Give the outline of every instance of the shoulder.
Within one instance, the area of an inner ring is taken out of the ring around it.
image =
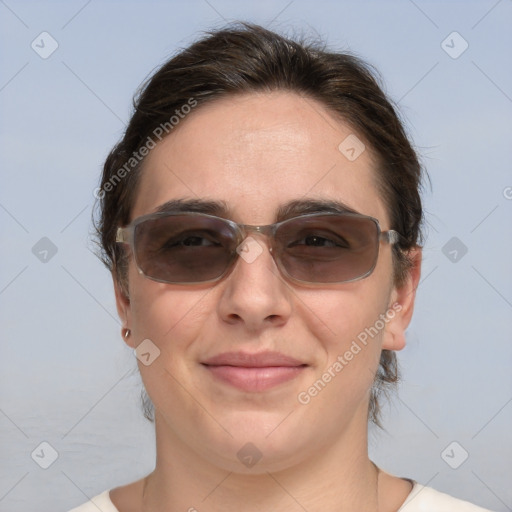
[[[92,498],[86,503],[80,506],[69,511],[70,512],[98,512],[99,509],[102,512],[118,512],[118,510],[113,504],[110,498],[109,490],[107,490],[97,496]]]
[[[400,508],[398,512],[491,512],[489,510],[455,498],[443,493],[437,491],[431,488],[415,483],[413,488],[406,500]]]

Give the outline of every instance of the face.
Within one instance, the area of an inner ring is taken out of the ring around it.
[[[131,258],[128,279],[128,298],[116,287],[118,309],[124,323],[133,332],[128,342],[134,348],[147,338],[161,353],[149,366],[138,362],[144,385],[156,408],[157,437],[229,471],[248,471],[236,454],[257,451],[264,457],[252,471],[279,470],[335,445],[344,437],[357,444],[365,442],[369,393],[383,348],[398,349],[403,346],[403,333],[412,311],[412,288],[397,289],[393,286],[391,247],[381,242],[376,268],[368,277],[351,283],[322,285],[299,284],[283,278],[272,258],[265,235],[250,234],[264,250],[251,263],[240,258],[230,274],[216,283],[181,285],[158,283],[139,274]],[[358,212],[378,219],[382,230],[390,229],[387,212],[375,183],[375,164],[368,148],[351,162],[337,147],[354,132],[315,101],[284,92],[229,97],[198,108],[147,156],[131,218],[152,213],[168,201],[197,199],[222,203],[226,209],[222,215],[239,223],[255,225],[274,224],[279,209],[294,201],[337,201]],[[254,354],[265,354],[274,368],[243,368]],[[256,448],[242,447],[251,442]]]

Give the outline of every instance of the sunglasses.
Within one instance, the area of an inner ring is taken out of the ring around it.
[[[395,230],[381,231],[378,219],[356,213],[318,213],[301,215],[271,225],[257,226],[239,224],[230,220],[202,213],[188,212],[160,212],[139,217],[127,226],[117,228],[116,242],[130,245],[139,273],[155,281],[171,284],[194,284],[218,281],[227,275],[233,268],[239,256],[248,261],[254,260],[254,255],[262,252],[262,248],[254,238],[247,238],[248,233],[252,232],[268,236],[270,253],[281,273],[294,281],[319,284],[344,283],[362,279],[370,275],[376,266],[381,241],[393,245],[403,238]]]

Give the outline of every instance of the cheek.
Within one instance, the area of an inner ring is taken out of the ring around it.
[[[189,377],[193,369],[192,365],[197,364],[193,357],[192,345],[199,339],[202,326],[206,323],[208,290],[174,289],[167,285],[151,281],[142,277],[143,282],[132,281],[131,307],[133,324],[132,335],[135,343],[140,345],[141,349],[138,355],[138,366],[145,387],[152,401],[159,410],[186,410],[190,407],[189,414],[193,417],[199,412],[189,402],[187,392],[193,392],[195,383]],[[150,353],[145,357],[141,355]]]
[[[173,287],[169,285],[152,281],[136,274],[132,276],[130,301],[132,320],[132,336],[134,343],[147,353],[149,348],[150,357],[138,355],[140,373],[148,393],[154,402],[158,402],[157,394],[175,388],[177,381],[182,381],[190,366],[190,347],[199,336],[202,326],[206,320],[207,312],[205,306],[208,290]]]
[[[307,394],[313,396],[321,390],[324,397],[323,403],[344,402],[352,400],[356,403],[370,390],[379,364],[382,337],[387,324],[380,318],[386,314],[389,296],[385,287],[377,287],[370,276],[368,279],[344,286],[337,290],[314,292],[303,298],[304,309],[303,316],[309,318],[308,329],[312,335],[320,344],[319,349],[322,354],[315,369],[315,378],[311,383],[314,389],[305,390]],[[323,388],[330,390],[323,394]]]
[[[305,309],[300,313],[303,317],[309,314],[310,324],[317,334],[318,338],[324,340],[325,346],[329,351],[347,348],[353,340],[359,339],[364,341],[366,332],[370,340],[380,340],[387,324],[381,325],[380,315],[385,314],[389,307],[393,288],[392,262],[390,250],[381,250],[374,271],[366,278],[350,283],[346,283],[330,289],[309,290],[301,293]],[[369,329],[373,335],[368,335]],[[375,325],[378,333],[374,330]]]
[[[377,288],[368,280],[365,284],[363,280],[353,284],[347,284],[337,290],[322,290],[318,292],[312,292],[302,297],[301,306],[303,311],[298,314],[304,318],[309,318],[309,328],[317,339],[321,340],[326,352],[332,353],[334,351],[346,349],[350,346],[350,342],[357,339],[364,341],[364,334],[378,322],[380,315],[386,312],[389,298],[389,293],[381,288]],[[377,326],[380,335],[383,326],[380,321]],[[374,334],[371,339],[378,337]]]
[[[149,338],[161,349],[176,350],[183,350],[194,340],[207,313],[205,302],[208,291],[182,289],[178,291],[170,289],[169,285],[161,284],[146,280],[131,296],[131,309],[133,321],[133,331],[135,336],[140,339]]]
[[[183,324],[187,324],[189,336],[193,336],[194,328],[198,325],[197,320],[204,312],[201,302],[208,293],[208,288],[175,286],[154,281],[138,273],[132,261],[129,268],[129,285],[130,307],[133,325],[132,330],[136,340],[151,339],[157,346],[162,347],[171,339],[186,343],[186,335],[175,336],[176,331],[180,330]]]

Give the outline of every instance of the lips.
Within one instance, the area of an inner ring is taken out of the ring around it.
[[[217,355],[203,362],[203,364],[214,366],[232,366],[252,368],[275,367],[296,367],[305,364],[298,360],[277,352],[266,351],[268,352],[256,353],[252,354],[243,352],[228,352]]]
[[[206,360],[202,364],[215,379],[244,391],[251,392],[261,392],[277,386],[297,377],[308,365],[292,357],[276,352],[267,351],[262,353],[228,352],[217,355]]]

